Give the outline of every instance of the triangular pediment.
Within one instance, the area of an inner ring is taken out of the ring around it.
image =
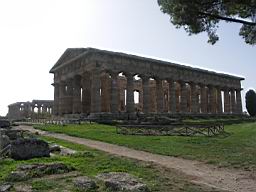
[[[60,66],[65,63],[66,63],[75,58],[80,56],[82,54],[87,51],[87,48],[68,48],[62,55],[56,63],[51,69],[50,72],[56,68],[56,67]]]

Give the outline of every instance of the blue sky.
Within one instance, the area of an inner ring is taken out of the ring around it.
[[[51,85],[53,78],[49,71],[67,47],[92,47],[125,52],[173,61],[194,66],[237,75],[245,77],[242,85],[245,90],[256,86],[255,69],[254,64],[256,47],[245,44],[239,35],[239,24],[221,23],[219,30],[220,40],[215,46],[207,44],[207,34],[188,36],[183,29],[176,29],[169,21],[169,17],[161,12],[156,0],[41,0],[7,0],[0,0],[0,64],[1,68],[0,83],[1,87],[0,98],[0,114],[5,115],[8,109],[6,105],[19,101],[30,101],[34,99],[53,99],[53,89]]]

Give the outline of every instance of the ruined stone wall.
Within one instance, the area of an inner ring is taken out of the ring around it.
[[[44,118],[48,117],[52,114],[53,102],[54,101],[48,100],[34,100],[31,102],[17,102],[9,105],[8,108],[8,113],[7,115],[8,119],[16,120],[29,119],[27,118],[33,119]],[[38,110],[36,111],[35,112],[35,107]]]

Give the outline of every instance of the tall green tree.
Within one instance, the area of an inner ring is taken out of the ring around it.
[[[250,90],[246,92],[245,98],[246,104],[246,108],[248,112],[250,115],[251,116],[255,116],[256,114],[256,94],[254,90]]]
[[[197,34],[202,32],[206,32],[209,38],[208,43],[215,44],[219,40],[219,36],[217,34],[217,29],[220,21],[233,22],[241,25],[240,31],[239,35],[243,37],[246,43],[254,45],[256,44],[256,0],[158,0],[158,3],[162,12],[168,14],[170,18],[171,23],[175,25],[178,28],[183,27],[189,35],[193,34]]]

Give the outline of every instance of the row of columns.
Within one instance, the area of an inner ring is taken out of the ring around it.
[[[33,105],[29,104],[28,106],[28,104],[22,105],[19,104],[15,105],[9,106],[9,112],[12,113],[18,112],[27,114],[36,113],[41,114],[46,113],[47,113],[51,114],[52,110],[52,106],[40,105]],[[37,108],[37,113],[35,110],[35,108]]]
[[[29,112],[41,114],[49,113],[50,115],[52,112],[52,107],[51,106],[47,106],[41,105],[43,106],[32,106],[30,111],[29,109]],[[37,112],[35,112],[35,108],[37,108]]]
[[[109,111],[112,113],[118,113],[119,100],[118,73],[116,72],[109,72],[110,84],[110,90],[107,90],[107,86],[102,86],[108,83],[101,79],[101,71],[97,69],[89,73],[87,73],[82,76],[78,76],[66,82],[54,83],[55,90],[54,95],[54,114],[58,115],[74,113],[76,114],[83,113],[99,113],[102,111],[101,107],[106,98],[110,100],[109,107]],[[238,114],[242,113],[241,94],[241,89],[232,89],[216,87],[209,85],[196,84],[192,82],[188,83],[181,81],[168,80],[168,113],[174,113],[178,112],[183,113],[200,113],[204,114],[209,113],[217,114],[226,113],[231,113]],[[133,113],[135,110],[134,95],[134,75],[129,73],[125,73],[126,79],[126,113]],[[151,102],[150,94],[150,77],[141,75],[142,87],[140,97],[143,97],[142,112],[146,113],[150,113],[150,100]],[[156,85],[156,110],[160,113],[164,112],[164,97],[163,80],[157,78],[155,79]],[[177,86],[179,86],[179,91],[177,95]],[[224,93],[224,97],[222,97],[222,90]],[[110,92],[109,96],[105,95]],[[224,104],[224,111],[223,108],[223,102]]]
[[[9,110],[8,111],[8,118],[13,119],[33,118],[42,118],[52,114],[52,105],[42,104],[36,104],[28,102],[23,102],[25,103],[16,103],[8,106]],[[37,108],[37,111],[34,109]]]

